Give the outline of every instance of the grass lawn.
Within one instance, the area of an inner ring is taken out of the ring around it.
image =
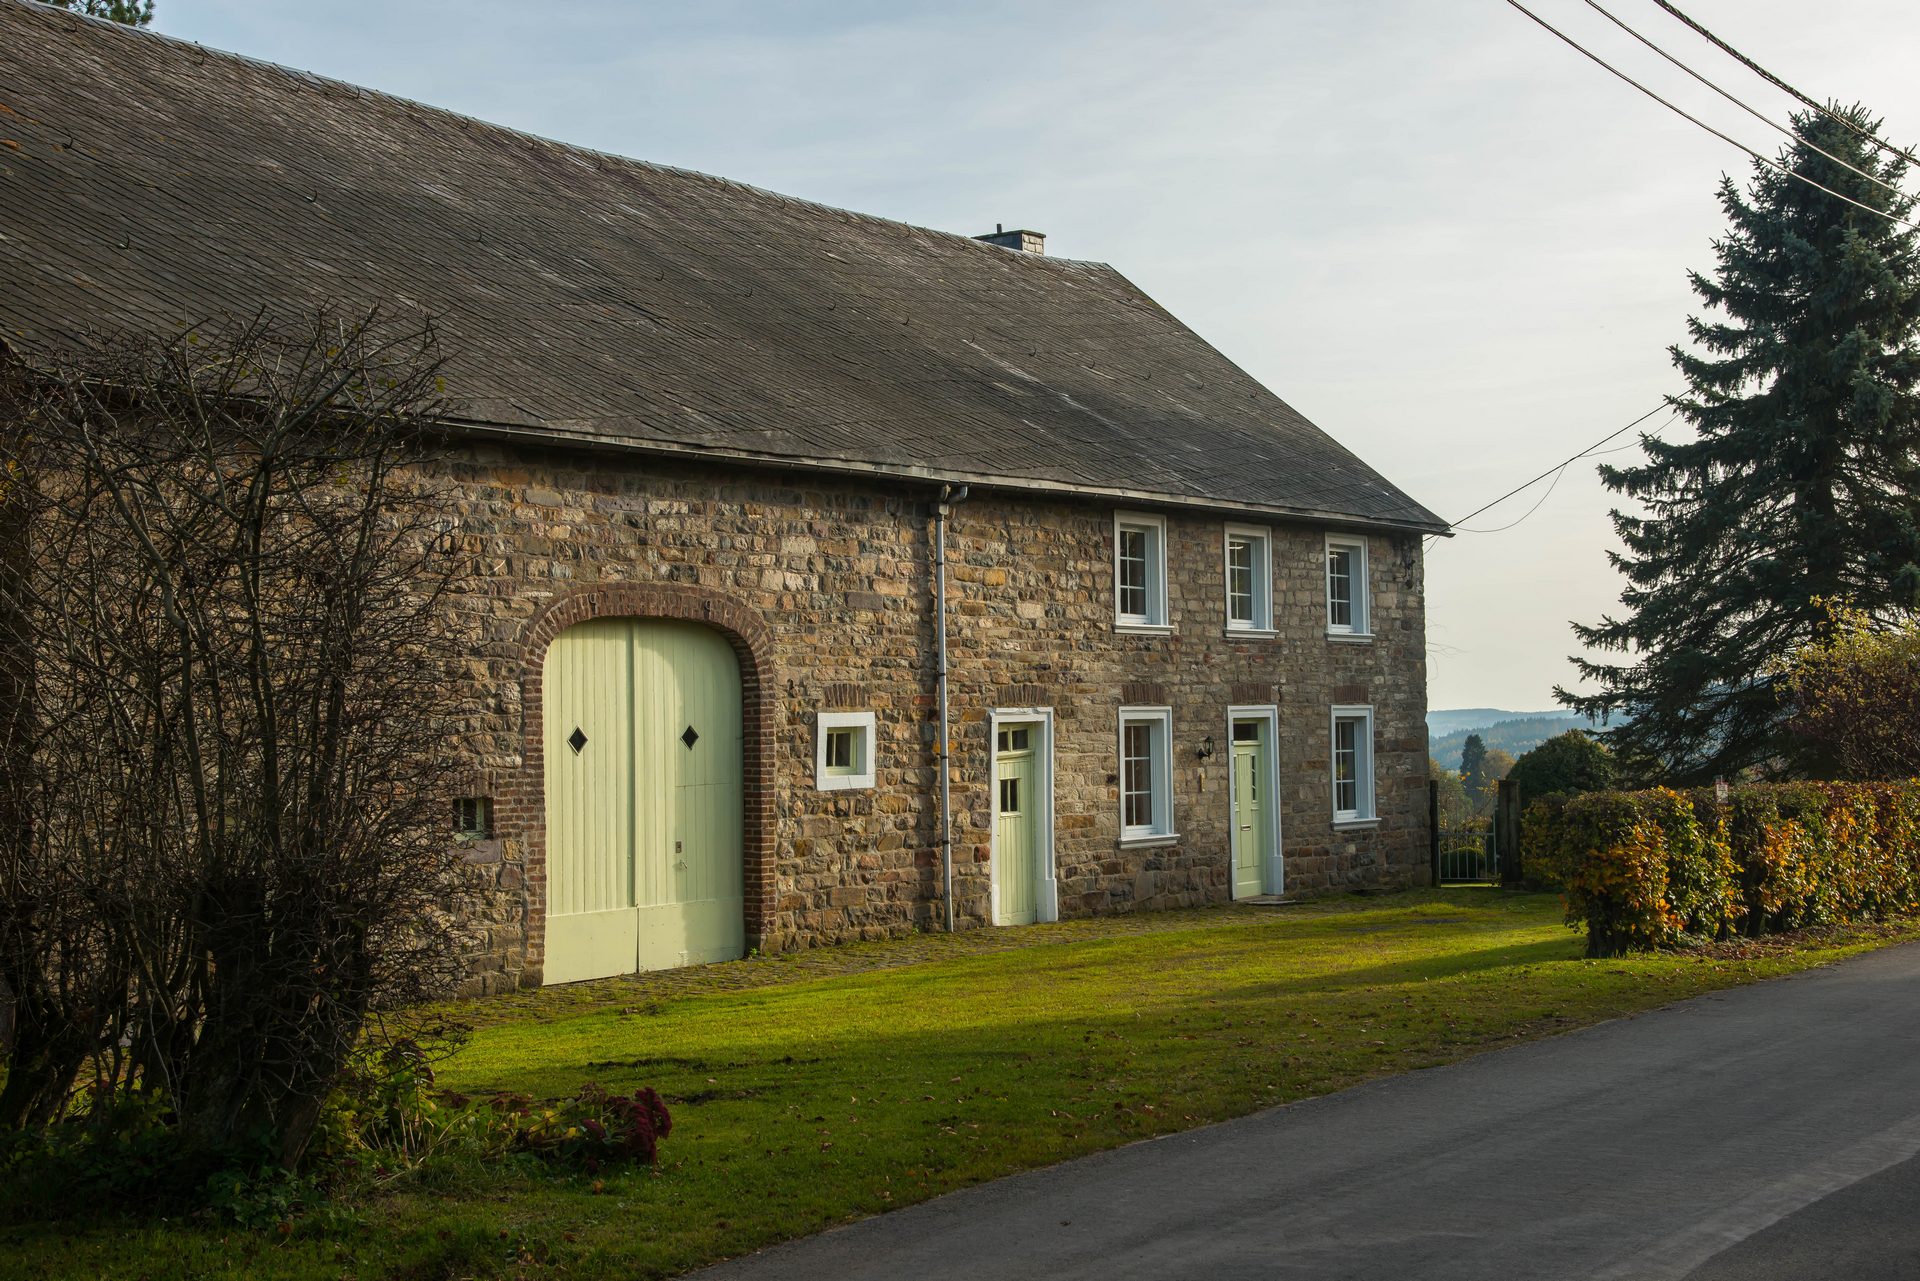
[[[676,1123],[658,1168],[588,1180],[513,1167],[432,1169],[382,1198],[298,1222],[289,1235],[114,1218],[0,1228],[0,1274],[21,1276],[260,1277],[662,1276],[987,1179],[1651,1007],[1706,990],[1788,973],[1920,933],[1914,924],[1700,952],[1587,962],[1555,896],[1460,890],[1345,899],[1292,908],[1232,908],[870,945],[469,1003],[460,1012],[480,1026],[441,1078],[451,1088],[565,1095],[589,1078],[626,1091],[650,1083],[670,1099]]]

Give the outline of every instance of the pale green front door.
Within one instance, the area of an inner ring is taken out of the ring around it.
[[[548,864],[545,981],[555,983],[736,958],[744,954],[741,685],[737,659],[724,637],[696,624],[656,620],[598,619],[564,630],[549,647],[543,681]]]
[[[1037,723],[1001,724],[996,738],[995,779],[996,834],[993,873],[997,896],[996,925],[1033,924],[1039,917],[1038,890],[1044,873],[1040,822],[1043,802],[1035,750],[1041,733]]]
[[[1246,720],[1233,723],[1232,759],[1233,763],[1232,818],[1233,890],[1234,898],[1254,897],[1265,892],[1264,880],[1271,836],[1267,757],[1267,723],[1263,720]]]

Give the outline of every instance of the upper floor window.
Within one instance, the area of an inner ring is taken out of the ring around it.
[[[1327,624],[1330,633],[1357,636],[1370,635],[1367,544],[1364,538],[1329,536],[1326,544]]]
[[[1159,628],[1167,626],[1166,591],[1166,527],[1163,517],[1119,512],[1115,519],[1115,582],[1116,624],[1121,626]]]
[[[1333,817],[1336,822],[1354,822],[1370,820],[1375,816],[1374,789],[1372,711],[1371,707],[1334,707],[1332,711],[1332,785]]]
[[[1266,632],[1273,628],[1271,541],[1268,531],[1252,527],[1227,525],[1225,535],[1225,570],[1227,625],[1229,630]]]

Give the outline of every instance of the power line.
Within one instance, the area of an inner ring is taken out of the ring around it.
[[[1654,0],[1657,5],[1719,49],[1777,88],[1824,116],[1848,129],[1877,148],[1898,156],[1911,163],[1920,165],[1920,158],[1910,151],[1898,147],[1864,129],[1855,121],[1837,113],[1790,85],[1732,47],[1705,27],[1665,0]]]
[[[1612,74],[1695,125],[1747,154],[1757,163],[1851,205],[1913,231],[1920,231],[1919,225],[1845,195],[1821,184],[1768,158],[1676,105],[1598,56],[1515,0],[1506,0],[1509,4],[1546,30]]]
[[[1600,439],[1572,456],[1501,495],[1450,524],[1455,527],[1493,508],[1550,476],[1556,477],[1574,462],[1589,455],[1667,408],[1668,404],[1664,401],[1660,405]],[[1499,530],[1469,531],[1462,532],[1484,533],[1499,532]],[[1536,503],[1535,508],[1529,511],[1527,515],[1538,509],[1541,503]],[[1429,535],[1429,541],[1438,535]]]
[[[1553,480],[1535,504],[1519,517],[1506,525],[1485,529],[1468,529],[1459,525],[1453,526],[1454,531],[1475,534],[1489,534],[1503,532],[1512,528],[1525,521],[1538,511],[1551,496],[1573,460],[1561,465],[1553,474]]]
[[[1905,191],[1875,174],[1859,168],[1842,158],[1819,147],[1786,126],[1781,124],[1694,69],[1608,10],[1595,0],[1584,0],[1588,5],[1643,45],[1770,128],[1832,162],[1904,199],[1908,196]]]

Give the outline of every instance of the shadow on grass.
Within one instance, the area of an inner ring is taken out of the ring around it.
[[[909,1064],[926,1059],[991,1063],[1056,1052],[1090,1035],[1157,1033],[1181,1036],[1181,1021],[1239,1010],[1279,1019],[1324,1015],[1344,1003],[1382,988],[1420,991],[1432,1002],[1445,1002],[1447,982],[1523,967],[1578,960],[1577,949],[1559,939],[1499,945],[1291,979],[1238,981],[1215,973],[1205,987],[1193,992],[1161,984],[1122,993],[1109,1005],[1090,1003],[1084,1013],[1024,1009],[1017,1001],[994,1002],[990,1014],[975,1007],[956,1012],[951,1026],[918,1031],[872,1026],[870,1013],[817,1010],[822,985],[687,997],[681,1011],[732,1004],[740,1007],[724,1026],[730,1031],[751,1020],[767,1030],[749,1046],[711,1044],[711,1028],[686,1029],[671,1015],[632,1023],[606,1019],[605,1035],[590,1037],[591,1057],[488,1067],[492,1041],[511,1038],[514,1056],[523,1057],[538,1047],[503,1029],[482,1030],[454,1068],[461,1089],[502,1089],[547,1096],[570,1092],[589,1078],[628,1085],[650,1084],[685,1095],[708,1093],[712,1075],[809,1066],[832,1075],[837,1064]],[[921,983],[914,1004],[939,1009],[947,981]],[[859,975],[837,980],[855,995],[876,983],[893,985],[894,975]],[[758,1082],[726,1082],[734,1088]],[[1016,978],[1036,977],[1031,968]]]

